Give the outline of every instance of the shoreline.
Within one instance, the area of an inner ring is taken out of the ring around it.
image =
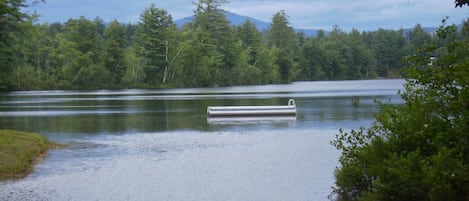
[[[49,140],[45,137],[39,134],[20,131],[0,129],[0,158],[2,158],[0,161],[0,181],[20,179],[26,177],[34,170],[34,166],[45,158],[49,150],[53,149],[62,148],[67,145],[56,143]]]

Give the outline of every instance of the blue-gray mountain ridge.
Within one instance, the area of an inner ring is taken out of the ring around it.
[[[267,22],[263,21],[250,17],[241,15],[227,11],[225,11],[225,14],[229,22],[234,26],[242,25],[246,20],[250,20],[255,25],[259,31],[263,31],[268,29],[270,26],[270,22]],[[179,27],[181,27],[185,24],[188,23],[193,22],[195,16],[193,15],[191,16],[176,20],[174,23]],[[313,29],[306,29],[294,28],[296,32],[304,32],[306,36],[316,36],[318,31],[319,30]],[[327,34],[327,31],[324,32]]]
[[[225,14],[228,20],[233,26],[237,26],[243,24],[246,20],[250,20],[256,26],[259,31],[263,31],[268,29],[270,26],[270,22],[267,22],[250,17],[241,15],[227,11],[225,11]],[[317,29],[309,29],[295,28],[293,29],[297,32],[302,32],[307,36],[316,36],[319,30]],[[174,23],[179,27],[181,27],[185,24],[188,23],[193,22],[195,16],[193,15],[191,16],[176,20]],[[438,28],[434,27],[422,27],[426,32],[431,33],[435,33]],[[404,33],[408,32],[413,30],[413,28],[406,28],[405,30],[404,28]],[[326,35],[330,32],[326,30],[325,30],[323,30]],[[367,31],[376,31],[374,30],[364,30]]]

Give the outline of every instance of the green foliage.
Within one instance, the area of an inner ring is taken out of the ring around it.
[[[143,69],[145,73],[144,82],[152,86],[154,86],[162,83],[165,71],[168,66],[168,54],[167,50],[168,44],[168,31],[169,27],[174,26],[170,15],[165,10],[157,8],[153,3],[149,8],[148,7],[140,17],[141,21],[140,25],[136,32],[135,39],[136,50],[138,55],[141,56],[144,64]]]
[[[13,83],[12,74],[13,70],[12,66],[14,63],[15,47],[14,49],[15,41],[15,35],[21,35],[19,23],[23,21],[27,16],[19,10],[23,7],[27,7],[24,0],[2,0],[0,3],[0,67],[0,71],[3,73],[0,73],[0,90],[7,90],[13,88]]]
[[[280,78],[282,82],[287,83],[293,79],[294,73],[295,64],[294,59],[296,54],[297,40],[296,35],[293,28],[289,24],[288,17],[285,12],[282,10],[273,16],[268,39],[270,47],[275,47],[280,49],[275,56],[276,56],[275,60],[278,67],[279,68]]]
[[[92,20],[84,18],[70,19],[65,23],[37,24],[38,15],[29,16],[20,12],[20,8],[25,6],[23,0],[7,0],[0,3],[1,18],[0,23],[2,30],[0,34],[0,90],[69,89],[139,88],[190,87],[206,87],[236,85],[286,83],[295,81],[359,79],[372,79],[378,77],[401,77],[401,68],[406,65],[401,59],[406,56],[416,54],[415,48],[425,44],[436,43],[437,37],[424,32],[420,25],[416,25],[413,30],[407,32],[381,29],[377,31],[360,33],[357,29],[347,33],[336,26],[329,34],[319,30],[317,37],[308,37],[303,33],[296,33],[290,25],[289,18],[284,10],[273,14],[270,28],[261,33],[250,20],[239,26],[232,26],[228,21],[221,7],[230,2],[226,0],[201,0],[193,2],[195,16],[194,21],[178,28],[173,24],[171,15],[153,4],[143,11],[138,24],[122,24],[116,21],[104,22],[99,17]],[[437,56],[438,52],[433,52],[431,56]]]
[[[23,132],[8,130],[0,130],[0,180],[20,178],[25,176],[32,171],[32,165],[43,156],[48,149],[63,146],[49,141],[41,135]]]
[[[380,29],[372,36],[372,41],[371,47],[375,53],[376,58],[377,62],[377,72],[379,77],[387,77],[395,71],[399,69],[402,64],[401,62],[404,56],[403,51],[405,43],[405,40],[403,36],[403,30],[395,31],[391,31]]]
[[[324,69],[325,69],[327,64],[321,62],[325,56],[325,51],[321,45],[319,40],[310,38],[306,40],[301,50],[302,58],[299,65],[300,67],[300,71],[298,79],[307,81],[312,80],[320,80],[324,79],[325,75]]]
[[[246,50],[248,54],[249,58],[248,63],[252,65],[255,65],[257,61],[257,57],[259,53],[259,48],[261,47],[262,43],[262,32],[258,31],[254,24],[249,20],[246,20],[242,25],[237,28],[237,35],[240,40],[241,40],[242,44],[242,48]]]
[[[417,48],[420,48],[431,42],[431,35],[423,30],[423,29],[420,24],[417,24],[414,28],[409,34],[409,40],[411,41],[410,44]]]
[[[231,85],[234,79],[230,75],[235,67],[239,56],[240,52],[234,37],[234,30],[226,18],[224,11],[220,9],[221,6],[229,1],[221,0],[199,0],[196,11],[194,10],[195,15],[194,26],[194,37],[192,40],[195,42],[198,53],[198,57],[201,61],[198,66],[193,66],[200,69],[206,75],[202,79],[203,86],[207,87],[225,85]]]
[[[128,45],[125,36],[125,32],[124,27],[120,25],[117,21],[113,21],[104,31],[104,52],[103,50],[104,58],[104,65],[107,70],[110,74],[109,80],[112,84],[119,85],[124,75],[126,68],[124,60],[125,54],[125,49]]]
[[[406,70],[408,78],[405,87],[405,91],[400,94],[404,101],[405,105],[393,105],[381,104],[382,111],[375,116],[376,120],[372,128],[355,130],[348,132],[341,131],[332,144],[342,151],[342,155],[339,160],[341,165],[335,172],[336,184],[334,193],[339,200],[469,200],[469,124],[469,48],[469,38],[466,32],[468,22],[459,34],[455,25],[440,27],[437,33],[438,41],[421,49],[417,53],[406,60],[410,66]]]

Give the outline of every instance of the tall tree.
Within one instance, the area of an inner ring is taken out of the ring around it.
[[[323,63],[325,55],[325,51],[320,44],[319,41],[311,38],[308,38],[301,48],[301,54],[302,58],[300,64],[299,63],[300,68],[300,72],[298,78],[300,80],[308,81],[317,80],[321,80],[325,78],[325,74],[323,70]]]
[[[241,40],[242,44],[242,48],[246,51],[248,51],[249,58],[248,61],[249,64],[254,65],[257,63],[257,58],[260,46],[262,45],[262,34],[250,20],[246,20],[242,25],[237,28],[237,35],[240,40]]]
[[[13,84],[12,77],[14,58],[15,52],[13,47],[15,44],[14,36],[19,36],[23,35],[18,25],[28,16],[21,12],[21,8],[26,7],[27,5],[25,0],[2,0],[0,3],[0,69],[0,90],[4,90],[13,89]]]
[[[402,65],[401,61],[405,55],[403,55],[404,50],[405,40],[403,34],[403,30],[394,31],[379,29],[374,35],[373,41],[372,48],[376,55],[377,61],[377,72],[380,77],[396,76],[398,69]]]
[[[116,20],[113,20],[104,31],[104,65],[106,69],[110,72],[111,79],[111,83],[116,85],[120,84],[125,72],[126,68],[124,60],[124,53],[127,46],[127,42],[125,34],[124,27],[119,24]]]
[[[358,30],[354,29],[348,34],[348,44],[350,47],[350,56],[347,62],[348,68],[347,75],[347,79],[364,79],[375,78],[376,76],[375,67],[376,69],[376,60],[371,50],[366,47],[363,37]]]
[[[263,67],[259,61],[260,59],[260,52],[263,45],[262,40],[262,34],[250,20],[246,20],[242,25],[236,27],[236,32],[237,38],[240,42],[238,43],[236,48],[242,50],[237,54],[239,55],[235,65],[235,69],[232,70],[233,72],[231,76],[235,80],[232,84],[236,85],[249,84],[259,84],[263,83],[261,77],[262,72],[261,70]]]
[[[224,85],[229,85],[232,80],[230,75],[238,56],[239,51],[236,45],[232,27],[226,18],[225,12],[219,7],[229,2],[226,0],[199,0],[194,11],[195,15],[193,31],[195,37],[193,41],[200,60],[193,68],[199,68],[201,72],[207,72],[203,82],[205,86]]]
[[[347,33],[340,29],[339,27],[335,26],[328,36],[328,37],[321,41],[324,49],[325,50],[324,61],[323,69],[325,74],[326,79],[333,80],[339,80],[346,79],[347,75],[348,67],[349,67],[347,63],[352,56],[351,48],[348,42],[348,38]]]
[[[165,71],[168,65],[168,36],[167,29],[173,25],[172,17],[168,14],[166,10],[158,8],[153,4],[143,12],[140,17],[141,21],[135,35],[136,52],[143,58],[144,64],[145,77],[144,82],[153,86],[157,86],[158,84],[162,84]]]
[[[290,25],[290,21],[289,23],[288,17],[284,10],[282,10],[278,12],[273,16],[269,33],[269,42],[270,46],[275,46],[285,51],[289,54],[293,54],[293,51],[296,46],[296,35],[294,29]]]
[[[32,16],[28,16],[25,21],[20,23],[21,35],[14,36],[15,40],[15,52],[18,52],[14,55],[15,61],[13,65],[15,73],[15,79],[18,89],[40,89],[43,82],[42,78],[44,77],[45,70],[45,62],[49,49],[47,46],[50,38],[44,31],[43,27],[34,24],[37,19],[37,15],[33,14]]]
[[[107,73],[103,73],[104,69],[100,63],[100,38],[96,23],[89,20],[84,17],[80,17],[79,19],[71,19],[66,22],[63,28],[64,32],[64,37],[61,44],[63,49],[60,53],[65,62],[63,69],[64,77],[66,81],[73,85],[74,88],[101,88],[100,83],[104,83],[103,79],[107,78]]]
[[[409,43],[413,45],[413,47],[417,48],[421,48],[427,44],[431,42],[432,36],[422,28],[420,24],[417,24],[412,31],[409,32]]]
[[[271,47],[273,46],[279,48],[276,61],[279,68],[280,75],[283,82],[289,82],[293,76],[294,68],[294,59],[296,56],[297,43],[295,31],[290,25],[288,17],[283,9],[273,16],[269,33],[268,40]]]

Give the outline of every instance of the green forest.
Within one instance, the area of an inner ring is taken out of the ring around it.
[[[220,6],[229,2],[222,0],[200,0],[194,4],[194,21],[177,28],[169,12],[152,4],[141,13],[138,24],[121,23],[117,21],[105,22],[98,17],[91,19],[84,18],[70,19],[64,23],[37,23],[40,16],[35,14],[29,15],[21,12],[21,8],[27,6],[23,0],[1,1],[0,14],[0,26],[2,30],[0,34],[0,90],[80,89],[164,88],[185,87],[213,87],[220,86],[287,83],[297,81],[363,79],[402,77],[400,69],[406,66],[403,58],[416,53],[416,49],[430,43],[445,43],[434,34],[426,33],[419,23],[411,30],[386,30],[366,31],[352,30],[347,32],[336,26],[330,32],[320,31],[315,37],[308,37],[303,33],[296,33],[290,24],[288,15],[283,11],[273,14],[270,28],[261,33],[250,20],[239,26],[232,26]],[[429,58],[438,56],[438,52],[434,52]],[[461,24],[468,26],[467,20]]]

